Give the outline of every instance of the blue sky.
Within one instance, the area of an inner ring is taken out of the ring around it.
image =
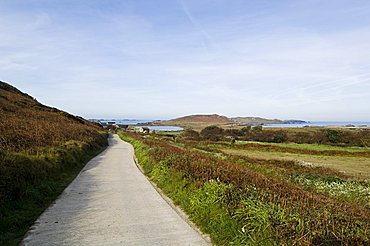
[[[197,113],[215,113],[231,116],[257,116],[286,119],[370,121],[370,1],[366,0],[227,0],[74,0],[0,0],[0,80],[8,82],[37,98],[41,102],[87,118],[98,117],[163,119]]]

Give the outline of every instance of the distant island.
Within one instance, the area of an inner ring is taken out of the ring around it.
[[[210,115],[191,115],[178,118],[172,119],[168,121],[163,121],[160,123],[204,123],[219,124],[223,124],[254,125],[277,124],[303,124],[308,122],[301,120],[287,120],[273,119],[269,119],[258,117],[233,117],[231,118],[224,116],[216,114],[212,114]]]
[[[163,122],[166,123],[201,123],[220,124],[232,124],[236,122],[232,119],[225,116],[220,115],[216,114],[211,114],[213,115],[191,115],[173,119]]]
[[[275,124],[303,124],[308,122],[301,120],[293,120],[295,119],[289,120],[271,119],[262,118],[260,117],[236,117],[231,119],[242,124],[252,125],[256,125]]]
[[[206,126],[213,125],[223,126],[227,127],[244,126],[253,126],[271,124],[304,124],[309,122],[301,120],[287,120],[273,119],[269,119],[258,117],[234,117],[230,118],[226,116],[215,114],[200,114],[196,115],[190,115],[164,121],[155,121],[147,123],[141,125],[157,125],[176,126],[180,126],[186,128],[191,128],[200,129]]]

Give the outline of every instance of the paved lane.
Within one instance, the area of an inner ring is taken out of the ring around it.
[[[116,134],[109,139],[110,146],[102,153],[89,162],[78,176],[66,189],[53,205],[48,208],[38,219],[22,243],[25,245],[208,245],[201,235],[188,225],[158,193],[146,178],[138,169],[133,160],[133,149],[131,145],[120,140]]]

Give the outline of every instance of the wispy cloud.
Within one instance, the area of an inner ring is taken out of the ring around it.
[[[370,44],[370,4],[364,1],[333,3],[318,1],[278,1],[267,4],[262,1],[204,1],[186,0],[152,2],[141,0],[123,3],[107,0],[104,5],[99,1],[35,1],[15,0],[0,3],[2,15],[0,29],[0,80],[8,81],[33,95],[41,101],[87,117],[116,117],[165,118],[191,113],[220,113],[228,115],[256,115],[275,118],[301,118],[310,120],[324,116],[328,119],[345,119],[364,120],[369,115],[366,107],[370,102],[365,96],[369,90]]]
[[[204,47],[208,47],[212,42],[212,40],[210,36],[200,24],[194,17],[191,13],[188,7],[184,1],[185,0],[177,0],[179,4],[183,10],[184,13],[187,17],[190,22],[196,30],[200,32],[203,38],[202,43],[202,44]]]

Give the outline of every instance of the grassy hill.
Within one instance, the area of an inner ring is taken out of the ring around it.
[[[63,190],[73,179],[88,160],[104,148],[107,144],[107,135],[100,126],[84,119],[54,108],[43,105],[31,96],[4,82],[0,82],[0,219],[0,245],[17,245],[28,228],[40,214]]]
[[[62,141],[75,140],[89,143],[93,143],[100,135],[99,131],[101,130],[99,126],[80,117],[77,117],[60,110],[43,105],[35,99],[4,82],[0,82],[0,146],[0,150],[19,151],[24,151],[31,152],[37,149],[37,147],[53,146],[58,144]]]
[[[217,115],[218,114],[214,114],[210,115],[191,115],[178,118],[170,120],[167,122],[178,123],[198,123],[217,124],[229,124],[234,123],[234,121],[225,116]]]
[[[234,117],[236,118],[231,118],[235,121],[244,124],[258,125],[265,124],[284,124],[285,122],[285,121],[277,119],[267,119],[259,117]]]
[[[153,122],[150,124],[157,125],[163,125],[178,126],[183,127],[189,129],[193,129],[199,131],[204,128],[211,125],[215,125],[223,127],[230,126],[234,124],[236,122],[231,119],[225,116],[214,114],[210,115],[190,115],[173,119],[167,121]]]
[[[242,125],[247,124],[252,125],[275,124],[282,124],[301,123],[305,123],[305,121],[299,120],[290,120],[270,119],[258,117],[237,117],[229,118],[225,116],[214,114],[210,115],[192,115],[181,117],[167,121],[164,123],[181,124],[196,124],[219,125],[231,125],[240,124]]]
[[[306,121],[294,120],[289,120],[269,119],[258,117],[237,117],[231,118],[224,116],[216,114],[209,115],[190,115],[173,119],[167,121],[153,122],[150,124],[157,125],[170,125],[179,126],[192,129],[199,131],[208,126],[214,125],[219,126],[225,128],[229,128],[242,127],[246,125],[253,125],[276,124],[284,124],[299,123],[303,123]]]

